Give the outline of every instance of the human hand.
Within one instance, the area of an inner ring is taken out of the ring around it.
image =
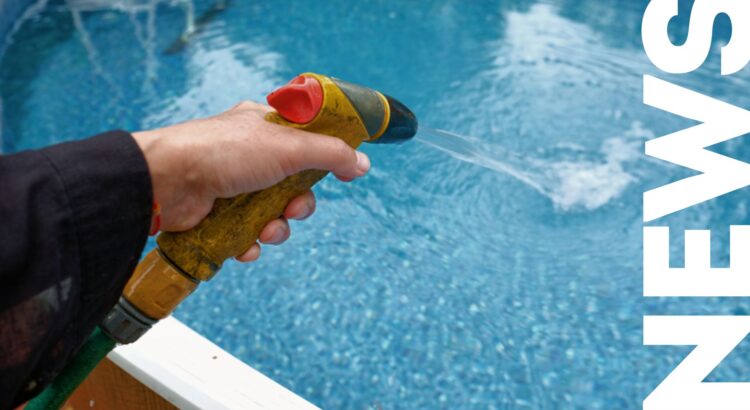
[[[369,170],[370,162],[366,155],[353,149],[340,139],[285,127],[265,121],[264,116],[271,108],[257,103],[243,102],[228,111],[212,117],[195,120],[159,129],[134,133],[134,137],[144,154],[150,170],[153,188],[154,198],[161,206],[161,229],[165,231],[185,231],[195,226],[211,211],[215,199],[231,197],[264,189],[278,183],[286,177],[307,169],[331,170],[341,181],[350,181],[365,174]],[[259,242],[269,244],[279,244],[287,240],[291,232],[287,219],[303,220],[315,211],[315,200],[313,192],[309,191],[288,203],[282,218],[267,223],[259,236]],[[237,259],[244,262],[257,260],[260,255],[260,245],[256,243]]]

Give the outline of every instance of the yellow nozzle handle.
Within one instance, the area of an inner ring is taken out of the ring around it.
[[[165,232],[158,236],[157,243],[164,256],[183,272],[201,281],[209,280],[227,259],[241,254],[256,242],[261,231],[267,223],[282,216],[284,210],[290,201],[305,192],[326,175],[327,171],[309,170],[288,177],[276,185],[257,192],[241,195],[234,198],[217,200],[211,212],[199,225],[188,231],[176,233]],[[319,81],[323,89],[323,104],[315,119],[305,124],[296,124],[287,121],[276,113],[269,113],[265,119],[271,122],[312,132],[324,134],[339,138],[355,148],[370,136],[356,109],[337,85],[329,77],[307,73]]]

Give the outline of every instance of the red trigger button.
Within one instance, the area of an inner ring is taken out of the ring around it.
[[[314,78],[301,75],[295,78],[285,85],[274,91],[267,96],[267,101],[269,105],[276,109],[279,114],[288,121],[299,124],[304,124],[310,122],[316,117],[322,106],[323,100],[323,91],[319,82]]]

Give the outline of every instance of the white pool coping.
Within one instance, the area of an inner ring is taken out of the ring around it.
[[[169,317],[158,323],[134,344],[116,347],[107,357],[129,374],[171,403],[181,409],[319,409],[314,405],[257,371],[211,342],[176,319]]]

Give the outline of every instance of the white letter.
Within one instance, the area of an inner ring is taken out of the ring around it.
[[[731,225],[730,230],[730,268],[710,268],[710,230],[685,230],[685,268],[669,268],[669,227],[644,227],[643,270],[643,295],[649,297],[750,297],[750,252],[750,225]]]
[[[684,179],[644,193],[644,221],[650,221],[744,187],[750,184],[750,164],[706,150],[705,148],[750,132],[750,112],[723,102],[650,76],[644,76],[644,103],[680,116],[702,122],[696,126],[646,142],[645,154],[704,173]]]
[[[691,14],[688,35],[684,45],[675,47],[668,35],[668,25],[671,19],[678,15],[678,0],[652,0],[647,7],[642,21],[642,39],[646,53],[653,64],[663,71],[678,74],[688,73],[700,67],[707,58],[711,45],[714,19],[723,12],[730,17],[732,28],[732,35],[728,44],[721,49],[721,75],[729,75],[740,71],[750,60],[750,3],[746,0],[695,0]]]
[[[672,345],[677,346],[692,345],[697,346],[684,359],[643,402],[643,410],[679,409],[684,410],[710,410],[714,409],[731,410],[747,409],[750,405],[750,383],[740,382],[702,382],[711,372],[745,337],[750,331],[750,317],[746,316],[644,316],[644,345]]]

